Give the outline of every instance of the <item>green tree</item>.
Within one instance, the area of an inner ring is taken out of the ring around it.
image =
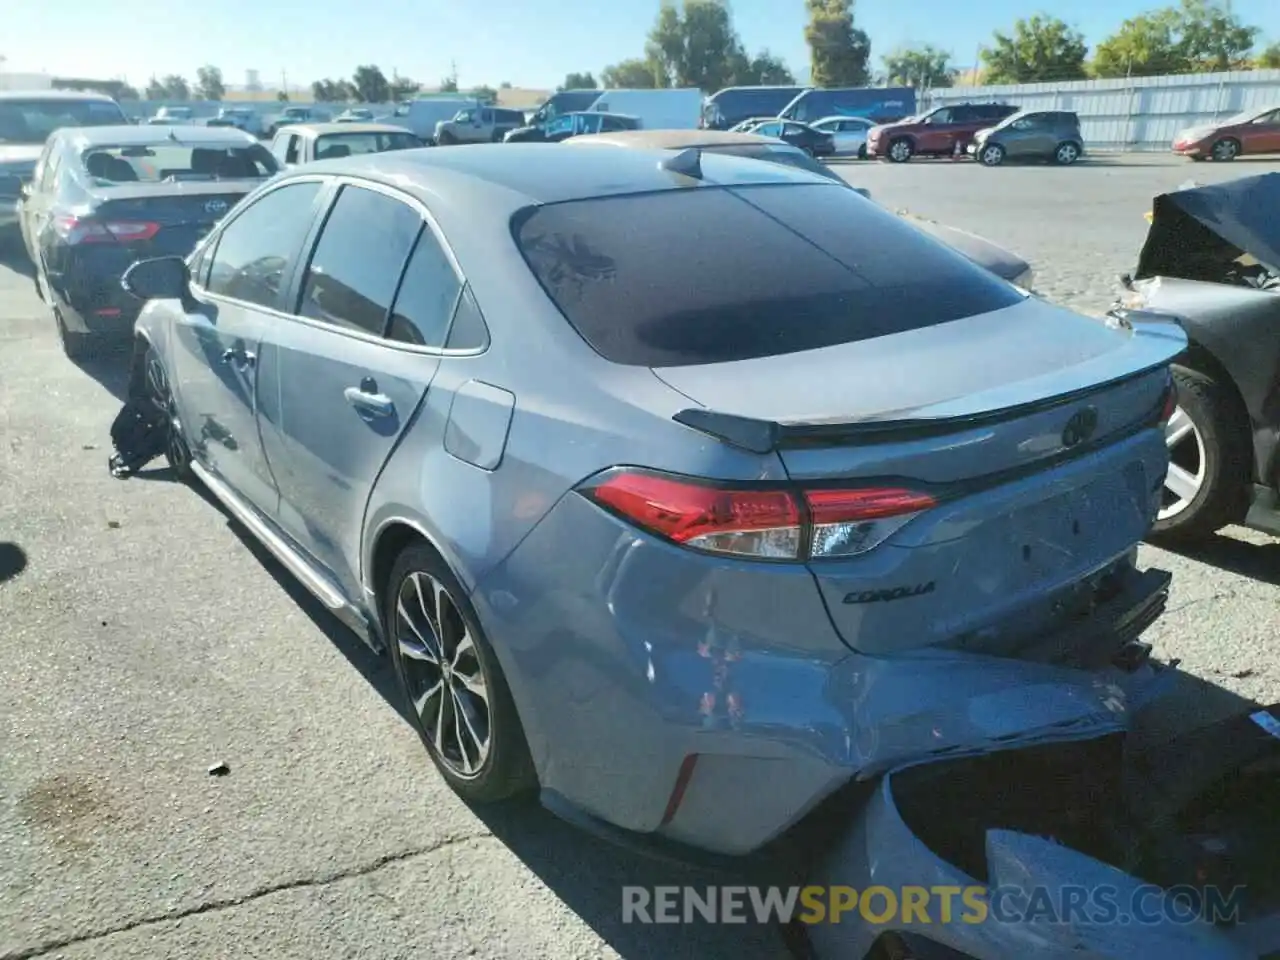
[[[567,74],[563,82],[558,88],[558,90],[572,90],[577,89],[588,90],[597,88],[596,80],[591,72],[574,72]]]
[[[166,90],[163,84],[153,75],[149,80],[144,90],[145,99],[154,101],[157,100],[162,100],[166,98]]]
[[[915,48],[900,48],[883,58],[886,83],[892,85],[912,86],[918,89],[927,89],[953,86],[956,72],[950,64],[950,54],[930,45]]]
[[[218,67],[210,65],[204,65],[197,70],[195,93],[197,99],[212,101],[221,101],[225,94],[226,90],[221,71]]]
[[[664,1],[646,44],[646,59],[656,67],[655,87],[696,87],[706,91],[718,90],[730,84],[735,68],[745,60],[741,42],[733,28],[726,0],[684,0],[680,8],[671,0]]]
[[[985,66],[984,83],[995,84],[1034,83],[1076,80],[1086,78],[1085,59],[1088,49],[1081,33],[1057,18],[1038,14],[1028,18],[1015,21],[1011,35],[995,31],[993,47],[982,49],[981,57]]]
[[[167,75],[160,83],[163,90],[163,99],[179,101],[186,101],[191,99],[190,87],[186,79],[179,75]]]
[[[641,58],[631,58],[607,67],[601,73],[601,83],[606,89],[651,89],[657,87],[661,68],[652,61]]]
[[[319,102],[340,103],[349,101],[357,98],[357,94],[351,84],[345,80],[337,80],[326,79],[313,82],[312,87],[313,98]]]
[[[375,65],[364,65],[356,68],[352,77],[351,84],[359,101],[365,103],[384,103],[390,100],[391,96],[390,84],[380,68]]]
[[[856,27],[854,21],[854,0],[806,0],[809,21],[805,29],[805,39],[810,48],[811,60],[811,82],[818,87],[862,86],[870,82],[869,64],[872,45],[866,32]]]
[[[794,76],[784,61],[767,50],[764,50],[748,60],[744,57],[745,64],[741,70],[734,70],[733,83],[740,85],[791,85],[795,83]]]
[[[1178,6],[1153,10],[1124,21],[1118,31],[1097,46],[1092,66],[1094,75],[1100,77],[1147,76],[1230,70],[1247,66],[1259,29],[1245,24],[1217,0],[1182,0]]]
[[[483,85],[472,88],[469,92],[469,95],[484,103],[492,103],[496,101],[497,97],[497,91],[493,88],[487,85]]]
[[[389,82],[389,100],[398,102],[413,97],[421,88],[421,84],[408,78],[399,75],[393,71],[393,75]]]
[[[276,97],[277,102],[284,103],[289,103],[289,97],[288,93],[284,90],[278,90]]]
[[[1255,68],[1260,69],[1280,69],[1280,41],[1269,45],[1262,50],[1255,60]]]

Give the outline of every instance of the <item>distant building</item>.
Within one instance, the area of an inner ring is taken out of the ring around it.
[[[53,88],[55,79],[52,75],[45,73],[7,72],[0,71],[0,90],[44,90]]]

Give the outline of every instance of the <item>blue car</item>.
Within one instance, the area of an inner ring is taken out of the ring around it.
[[[794,825],[845,784],[935,756],[1024,744],[1116,723],[1125,690],[1146,680],[1131,644],[1164,608],[1169,575],[1133,563],[1158,507],[1167,464],[1163,425],[1173,410],[1169,363],[1187,343],[1177,324],[1137,313],[1103,322],[1036,299],[841,184],[797,168],[705,152],[510,144],[396,152],[311,163],[257,188],[187,257],[138,262],[125,283],[141,300],[129,401],[113,428],[118,476],[165,452],[175,472],[202,484],[375,650],[388,650],[425,750],[458,795],[482,803],[536,791],[553,810],[617,834],[716,854],[749,855]]]

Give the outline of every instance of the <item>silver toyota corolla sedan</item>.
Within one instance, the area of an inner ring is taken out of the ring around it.
[[[1163,425],[1173,407],[1168,363],[1186,344],[1178,325],[1152,318],[1087,319],[1028,295],[845,186],[791,167],[693,151],[598,150],[512,144],[387,153],[301,166],[256,190],[187,258],[136,263],[125,283],[143,299],[130,400],[113,430],[122,475],[165,446],[174,468],[202,483],[320,598],[375,647],[389,649],[415,725],[444,778],[467,800],[488,801],[539,788],[548,807],[610,828],[727,855],[755,852],[850,780],[939,756],[1114,729],[1148,668],[1131,644],[1164,607],[1169,575],[1135,568],[1134,555],[1154,516],[1167,464]]]

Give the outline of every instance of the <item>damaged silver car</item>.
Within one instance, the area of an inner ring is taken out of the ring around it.
[[[1119,306],[1175,316],[1188,334],[1188,348],[1173,366],[1179,404],[1166,430],[1170,461],[1162,505],[1151,538],[1165,543],[1192,543],[1206,539],[1225,526],[1237,524],[1280,535],[1280,320],[1280,173],[1270,173],[1214,185],[1189,187],[1155,198],[1148,235],[1134,273],[1121,279],[1126,287]]]

